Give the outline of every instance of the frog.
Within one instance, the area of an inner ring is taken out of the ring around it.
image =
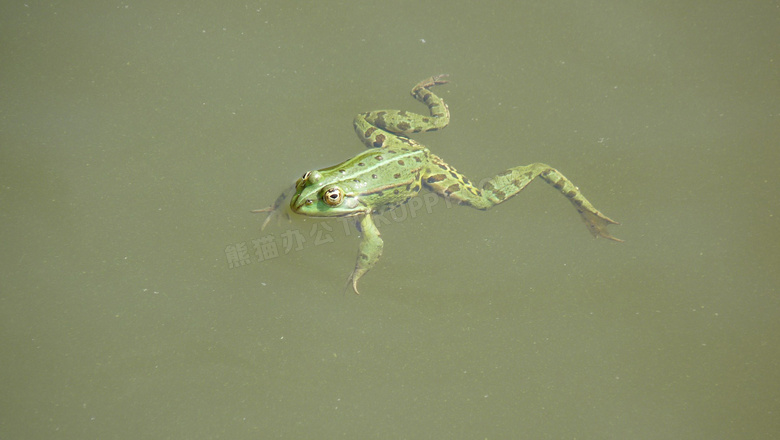
[[[347,280],[346,289],[351,288],[358,295],[358,281],[375,266],[382,254],[384,243],[375,221],[375,216],[406,203],[425,188],[453,202],[480,210],[487,210],[508,200],[517,194],[536,178],[541,179],[556,189],[570,201],[593,236],[619,242],[624,241],[611,235],[606,226],[619,224],[596,209],[572,182],[556,169],[544,163],[538,163],[510,168],[490,178],[484,179],[480,185],[473,182],[423,145],[410,137],[414,134],[440,130],[448,126],[450,121],[449,108],[442,98],[434,93],[431,89],[449,82],[445,73],[422,80],[411,89],[411,96],[428,107],[428,116],[401,110],[377,110],[358,114],[353,121],[354,131],[368,149],[341,163],[325,168],[305,172],[292,187],[285,191],[268,207],[251,211],[257,213],[269,213],[260,229],[266,228],[271,219],[280,215],[288,195],[292,192],[289,207],[293,213],[313,217],[349,217],[353,219],[361,236],[355,266]]]

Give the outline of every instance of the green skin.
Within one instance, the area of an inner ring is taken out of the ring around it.
[[[356,265],[347,282],[358,295],[357,281],[376,264],[382,253],[383,241],[371,215],[402,205],[415,196],[425,187],[444,197],[481,210],[486,210],[511,198],[538,176],[558,190],[572,203],[593,235],[621,242],[607,231],[606,226],[617,223],[599,212],[567,178],[555,169],[545,164],[539,163],[511,168],[487,180],[480,189],[424,146],[409,138],[409,134],[439,130],[449,124],[449,111],[444,101],[429,90],[433,86],[447,83],[442,74],[422,81],[411,90],[412,96],[429,107],[430,117],[399,110],[382,110],[359,114],[354,119],[355,131],[368,150],[338,165],[306,173],[296,182],[290,206],[294,213],[316,217],[356,217],[358,228],[362,233]],[[252,212],[271,212],[263,225],[263,229],[274,216],[279,214],[287,195],[286,191],[269,207]]]

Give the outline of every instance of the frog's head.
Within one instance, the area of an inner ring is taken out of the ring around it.
[[[291,200],[290,206],[293,212],[303,215],[321,217],[334,217],[355,215],[367,212],[366,208],[360,204],[357,197],[343,188],[337,181],[325,177],[318,171],[306,172],[296,183],[296,191]]]

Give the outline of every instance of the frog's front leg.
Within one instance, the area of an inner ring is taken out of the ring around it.
[[[357,224],[358,229],[362,232],[362,238],[359,245],[359,249],[355,268],[348,279],[347,284],[351,286],[356,294],[360,294],[357,288],[357,283],[360,278],[374,266],[381,256],[383,248],[383,241],[370,213],[361,217]]]
[[[289,216],[285,202],[294,191],[295,191],[296,185],[294,185],[282,192],[273,203],[272,205],[265,208],[257,209],[250,211],[253,213],[268,213],[261,227],[261,231],[274,219],[278,220],[283,217],[289,220]]]

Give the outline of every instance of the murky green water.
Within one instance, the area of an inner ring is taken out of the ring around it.
[[[772,438],[780,431],[780,274],[780,203],[774,178],[780,163],[778,2],[628,1],[481,2],[455,7],[449,2],[281,2],[5,2],[0,7],[0,215],[3,220],[0,286],[0,439],[270,438],[659,439]],[[452,83],[440,89],[453,114],[450,128],[418,139],[475,181],[511,166],[543,161],[564,172],[600,210],[624,225],[611,229],[625,244],[592,239],[567,200],[539,181],[510,201],[486,213],[439,203],[380,225],[386,248],[382,260],[361,282],[361,297],[342,291],[356,254],[357,235],[338,221],[300,220],[259,231],[262,218],[248,211],[265,205],[302,172],[342,161],[361,150],[350,124],[356,112],[385,108],[424,111],[407,93],[418,80],[436,73],[450,73]]]

